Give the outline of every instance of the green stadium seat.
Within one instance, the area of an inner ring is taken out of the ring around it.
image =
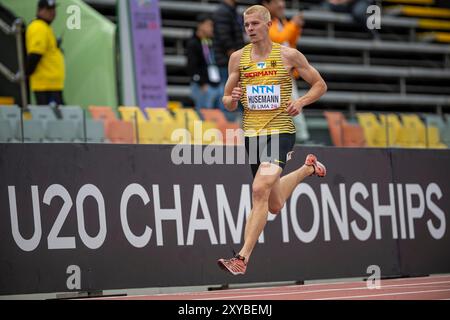
[[[86,141],[89,142],[101,143],[105,141],[104,125],[102,121],[88,118],[84,119],[88,113],[84,112],[80,106],[63,106],[59,109],[61,110],[62,118],[72,122],[76,129],[76,140],[81,142],[85,142],[85,134],[84,125],[86,125]]]
[[[33,143],[48,142],[46,139],[45,130],[43,126],[41,121],[31,119],[33,120],[26,120],[23,122],[24,128],[23,127],[24,133],[24,142]]]
[[[441,135],[441,138],[443,142],[444,143],[448,146],[450,147],[450,114],[446,114],[445,116],[446,120],[445,127]]]
[[[0,119],[0,142],[11,142],[13,141],[15,137],[9,121],[4,119]]]
[[[72,142],[77,139],[76,128],[71,120],[57,119],[53,109],[48,106],[28,106],[31,113],[33,120],[37,120],[41,122],[45,132],[46,138],[51,142]]]
[[[426,123],[427,126],[433,126],[437,127],[441,130],[443,130],[446,126],[444,119],[440,116],[436,114],[426,114],[424,116]]]
[[[90,143],[104,143],[105,141],[105,132],[104,123],[101,121],[96,120],[92,119],[86,119],[86,141]],[[83,136],[84,138],[84,134],[83,132]]]
[[[0,105],[0,119],[7,120],[9,123],[10,129],[15,139],[19,139],[20,131],[20,116],[21,110],[17,105],[7,106],[2,105],[1,107]]]

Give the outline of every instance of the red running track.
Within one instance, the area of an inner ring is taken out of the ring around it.
[[[364,281],[325,283],[254,288],[231,289],[225,290],[168,294],[140,295],[101,298],[99,299],[118,300],[235,300],[345,300],[450,300],[450,275],[445,276],[435,276],[415,278],[406,278],[381,280],[379,288],[369,289]]]

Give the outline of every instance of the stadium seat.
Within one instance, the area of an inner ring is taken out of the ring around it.
[[[15,136],[12,128],[9,121],[5,119],[0,119],[0,142],[11,142],[14,140]]]
[[[440,139],[439,128],[434,126],[426,126],[419,117],[418,115],[414,114],[401,114],[401,116],[404,127],[411,128],[411,130],[415,132],[418,138],[417,145],[432,148],[446,148],[446,146],[441,143]]]
[[[0,105],[0,119],[8,121],[10,129],[15,139],[19,140],[19,137],[21,133],[20,127],[21,117],[21,109],[16,105],[7,106],[3,105]]]
[[[433,32],[428,32],[418,33],[418,37],[420,40],[425,42],[428,41],[428,42],[433,41],[444,43],[450,43],[450,33],[448,32],[441,32],[431,31]]]
[[[446,125],[445,121],[444,120],[440,115],[434,114],[425,114],[424,116],[426,124],[429,126],[433,126],[439,128],[439,130],[441,130],[445,129]]]
[[[181,102],[177,101],[168,101],[168,103],[167,108],[172,111],[176,110],[177,109],[183,108],[183,106]]]
[[[25,120],[23,123],[23,130],[24,134],[23,138],[24,142],[31,143],[49,142],[46,139],[46,131],[41,121],[40,120],[36,120],[30,119],[32,120]]]
[[[441,30],[450,30],[450,21],[446,20],[428,19],[419,19],[418,22],[418,27],[422,29]]]
[[[147,119],[142,111],[139,107],[131,106],[122,106],[118,108],[120,113],[123,120],[127,121],[132,123],[135,130],[137,125],[138,135],[138,142],[145,144],[158,144],[163,142],[163,134],[164,128],[162,124],[157,122],[151,122]]]
[[[435,0],[383,0],[383,2],[397,3],[400,4],[414,4],[429,5],[433,5],[435,2]]]
[[[329,145],[333,145],[330,135],[328,124],[327,120],[323,116],[322,112],[319,114],[305,114],[305,119],[307,123],[308,127],[308,131],[310,135],[310,140],[308,140],[308,145],[318,145],[322,146]]]
[[[401,123],[397,115],[392,113],[387,114],[380,114],[379,117],[386,139],[386,145],[390,147],[414,147],[418,140],[416,133],[408,128],[404,128]]]
[[[221,135],[215,123],[210,121],[203,121],[198,114],[193,108],[182,108],[173,110],[178,127],[183,127],[190,131],[191,137],[191,142],[195,144],[223,143],[223,139],[221,139]],[[204,139],[204,134],[207,130],[213,137],[210,139]]]
[[[381,125],[377,118],[377,117],[374,113],[364,112],[362,113],[357,113],[356,115],[359,123],[363,130],[364,136],[368,147],[387,147],[386,130],[385,126]]]
[[[235,122],[229,122],[226,118],[222,111],[218,109],[208,109],[204,108],[199,110],[205,120],[214,123],[221,133],[223,138],[223,143],[232,145],[237,144],[243,144],[243,139],[240,128],[239,124]],[[227,136],[227,130],[229,130],[228,139]]]
[[[427,126],[433,126],[437,128],[438,128],[439,132],[440,138],[441,143],[445,144],[447,147],[450,146],[450,123],[448,124],[445,122],[442,116],[435,114],[425,114],[424,116],[426,120]]]
[[[171,144],[175,144],[181,142],[173,139],[172,133],[179,128],[184,128],[184,126],[178,127],[174,117],[171,115],[170,111],[166,108],[146,108],[145,110],[151,123],[156,123],[161,124],[164,129],[163,132],[163,143]]]
[[[101,143],[105,141],[104,125],[102,121],[93,119],[87,118],[87,113],[79,106],[63,106],[60,108],[63,119],[68,120],[72,122],[76,128],[77,140],[84,142],[86,137],[86,142],[90,142]],[[83,127],[86,126],[86,128]]]
[[[137,121],[140,122],[146,122],[148,121],[144,114],[139,107],[133,106],[120,106],[119,105],[118,110],[122,118],[122,120],[133,122]]]
[[[51,107],[47,106],[29,106],[28,109],[30,110],[33,120],[37,120],[40,121],[44,129],[46,137],[49,142],[72,142],[77,139],[76,128],[72,121],[68,120],[61,119],[57,119],[54,111]]]
[[[402,14],[407,16],[418,17],[442,18],[450,18],[450,9],[433,7],[414,6],[406,5],[398,5],[394,6],[387,6],[383,8],[385,13],[398,14]]]
[[[448,113],[446,116],[445,114],[446,121],[445,125],[445,129],[442,132],[441,138],[442,138],[443,143],[450,147],[450,116]]]
[[[15,102],[13,97],[1,96],[0,97],[0,105],[14,105]]]
[[[365,146],[365,142],[363,129],[358,125],[348,123],[345,118],[342,112],[335,112],[325,111],[324,114],[327,120],[332,140],[335,146],[358,147]]]
[[[122,121],[117,118],[116,114],[111,107],[107,106],[89,106],[89,110],[91,113],[93,119],[99,120],[103,121],[105,128],[105,135],[108,140],[113,143],[119,143],[130,144],[135,143],[135,138],[133,124],[126,121]]]

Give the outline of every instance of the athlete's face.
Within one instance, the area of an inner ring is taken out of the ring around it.
[[[263,19],[259,13],[248,14],[244,15],[244,24],[245,30],[250,39],[250,42],[254,43],[263,40],[268,37],[269,29],[271,22],[267,22]]]

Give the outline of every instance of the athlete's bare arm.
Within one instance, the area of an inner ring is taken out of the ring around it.
[[[228,67],[228,71],[229,75],[224,89],[224,95],[222,99],[224,105],[226,109],[230,111],[234,111],[238,106],[238,102],[242,95],[242,90],[239,83],[240,77],[239,65],[241,56],[243,51],[242,49],[234,52],[230,57]]]
[[[302,78],[311,86],[308,92],[297,100],[289,102],[286,110],[291,116],[295,116],[299,114],[305,106],[317,101],[327,90],[327,85],[319,73],[314,67],[310,65],[305,56],[296,49],[286,47],[282,47],[282,54],[283,62],[291,73],[295,68]]]

